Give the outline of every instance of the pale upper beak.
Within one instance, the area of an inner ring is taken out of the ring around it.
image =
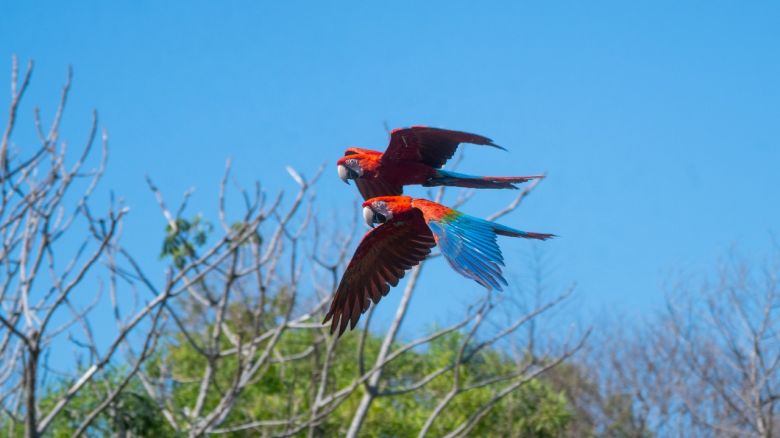
[[[338,173],[339,178],[347,184],[349,185],[348,175],[348,171],[346,167],[342,165],[338,165],[337,167]]]
[[[363,216],[366,223],[369,227],[373,228],[374,226],[374,214],[373,210],[369,207],[367,207],[367,206],[363,208]]]

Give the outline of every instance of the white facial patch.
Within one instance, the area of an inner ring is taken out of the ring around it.
[[[375,212],[385,217],[385,221],[389,221],[392,217],[392,212],[389,210],[385,201],[378,201],[373,203],[373,208]]]
[[[346,159],[345,163],[347,167],[354,172],[359,176],[363,176],[363,170],[360,165],[358,160],[353,158],[354,159]]]

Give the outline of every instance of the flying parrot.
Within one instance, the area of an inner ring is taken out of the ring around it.
[[[470,216],[432,201],[404,196],[383,196],[370,199],[362,204],[364,217],[369,226],[379,225],[365,233],[343,275],[323,324],[332,319],[331,334],[338,328],[340,337],[348,326],[355,327],[361,314],[367,310],[372,300],[375,304],[395,286],[408,270],[420,263],[438,243],[442,255],[456,272],[475,281],[489,290],[500,290],[508,284],[502,275],[503,257],[496,241],[497,235],[545,240],[555,235],[521,231],[497,223]]]
[[[542,178],[542,175],[511,177],[473,176],[447,171],[440,169],[454,154],[460,143],[468,143],[491,146],[502,150],[506,149],[493,143],[491,139],[478,135],[469,133],[422,126],[413,126],[409,128],[394,129],[391,133],[389,145],[384,153],[372,150],[353,147],[346,150],[344,156],[337,161],[338,176],[347,184],[349,179],[354,179],[364,200],[379,196],[402,195],[404,185],[441,186],[451,186],[475,188],[517,188],[513,183],[522,183],[534,179]]]

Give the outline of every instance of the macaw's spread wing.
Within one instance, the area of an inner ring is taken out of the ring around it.
[[[374,178],[358,178],[354,180],[357,186],[359,191],[365,200],[380,196],[395,196],[403,194],[403,187],[400,185],[393,184],[380,177]]]
[[[493,146],[497,148],[505,149],[495,144],[490,138],[470,133],[420,126],[414,126],[410,128],[396,129],[392,131],[389,145],[383,156],[382,160],[404,161],[415,161],[424,163],[435,168],[440,168],[453,156],[460,143],[468,143]]]
[[[507,285],[507,281],[503,278],[501,268],[504,264],[501,252],[496,241],[496,233],[492,222],[464,215],[445,219],[439,221],[429,221],[429,227],[436,236],[441,252],[454,270],[468,278],[472,279],[488,289],[502,290],[502,285]]]
[[[436,243],[419,210],[412,210],[412,213],[391,220],[370,231],[363,237],[342,278],[323,324],[332,318],[331,333],[339,328],[339,336],[343,333],[349,322],[354,329],[361,314],[367,310],[371,299],[375,304],[389,291],[391,286],[396,286],[407,270],[420,263],[430,252]]]

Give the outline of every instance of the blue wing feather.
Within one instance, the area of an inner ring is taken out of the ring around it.
[[[442,253],[455,271],[466,277],[474,280],[488,289],[502,290],[502,286],[508,284],[502,274],[503,257],[496,240],[498,235],[544,240],[555,236],[551,234],[528,232],[522,231],[493,222],[455,212],[455,214],[447,215],[440,220],[429,220],[428,225],[435,236]]]
[[[488,289],[503,290],[502,285],[508,285],[507,281],[503,277],[501,268],[504,264],[502,254],[496,242],[496,233],[492,222],[465,215],[460,216],[443,221],[430,221],[428,225],[437,238],[442,253],[454,270],[468,278],[472,279]]]
[[[467,241],[477,250],[481,252],[492,261],[501,264],[503,264],[502,256],[498,247],[495,243],[495,235],[483,237],[474,233],[469,233],[459,228],[453,227],[454,231],[462,238]]]

